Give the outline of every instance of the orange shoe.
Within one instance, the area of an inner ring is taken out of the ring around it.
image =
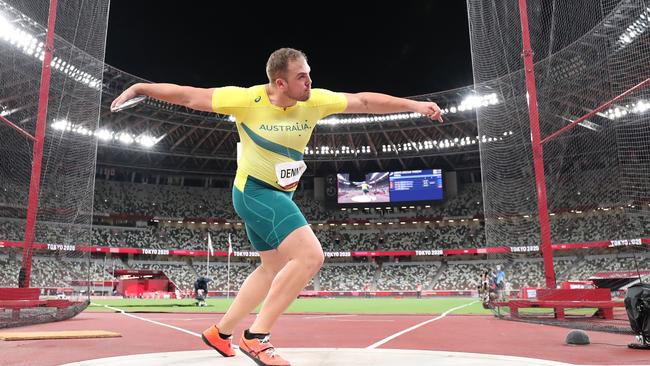
[[[227,339],[221,338],[219,334],[219,329],[214,325],[202,332],[202,338],[205,344],[216,350],[218,352],[225,357],[231,357],[235,356],[235,352],[232,346],[232,336]]]
[[[276,351],[273,345],[269,341],[269,336],[268,336],[261,340],[256,338],[251,340],[247,339],[242,335],[239,345],[239,350],[249,357],[259,365],[262,366],[290,366],[290,363],[282,358]]]

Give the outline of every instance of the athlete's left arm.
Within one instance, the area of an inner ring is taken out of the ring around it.
[[[416,112],[438,121],[443,122],[439,106],[433,102],[424,102],[390,96],[385,94],[366,92],[352,94],[348,93],[344,93],[347,99],[347,106],[343,113],[359,113],[380,114],[406,112]]]

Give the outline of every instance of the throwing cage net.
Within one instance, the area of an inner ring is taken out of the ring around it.
[[[486,104],[477,109],[484,200],[487,247],[510,247],[509,251],[489,257],[491,264],[504,266],[506,284],[513,288],[508,297],[535,299],[539,288],[579,289],[541,305],[578,305],[561,301],[582,301],[585,306],[604,299],[581,289],[594,287],[610,289],[615,302],[629,285],[650,274],[648,247],[650,243],[650,23],[650,3],[646,0],[513,0],[495,1],[467,0],[468,7],[476,100],[487,95],[498,102]],[[519,317],[525,312],[549,315],[557,321],[570,313],[591,317],[598,309],[567,308],[567,313],[541,306],[536,309],[519,309]],[[614,309],[615,314],[625,314],[619,303]]]
[[[10,0],[0,0],[0,151],[0,228],[0,287],[41,287],[41,295],[60,292],[84,293],[85,285],[98,265],[89,253],[74,255],[76,246],[91,244],[94,183],[100,104],[109,0],[103,0]],[[33,311],[24,311],[26,317],[39,318]]]

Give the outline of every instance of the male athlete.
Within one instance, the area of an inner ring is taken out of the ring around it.
[[[235,118],[242,149],[235,178],[232,197],[235,210],[244,221],[247,234],[252,245],[260,254],[261,264],[246,279],[229,309],[219,322],[203,332],[202,336],[205,343],[227,358],[235,355],[232,345],[233,328],[263,301],[263,306],[253,323],[243,334],[239,342],[239,349],[259,365],[291,365],[275,351],[268,339],[274,324],[312,277],[319,271],[324,259],[321,245],[297,206],[292,200],[293,193],[306,166],[303,160],[303,152],[318,121],[326,116],[339,113],[383,113],[414,112],[442,122],[441,111],[436,103],[415,101],[376,93],[338,93],[323,89],[313,89],[307,57],[301,51],[282,47],[271,54],[266,65],[268,84],[245,87],[198,88],[168,84],[135,84],[123,92],[111,105],[112,110],[136,96],[142,95],[198,110],[230,115]]]
[[[364,195],[364,196],[368,194],[370,189],[370,185],[364,181],[365,182],[361,183],[360,187]]]

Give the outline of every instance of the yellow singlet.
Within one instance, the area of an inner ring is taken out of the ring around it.
[[[344,94],[322,89],[313,89],[308,100],[287,108],[278,107],[270,103],[264,84],[248,88],[234,87],[221,87],[214,90],[212,98],[212,108],[214,112],[233,116],[236,120],[236,125],[242,145],[242,150],[235,179],[235,185],[239,190],[243,191],[247,176],[251,176],[280,190],[289,191],[295,190],[295,186],[289,189],[283,189],[278,183],[276,176],[276,164],[303,160],[303,153],[318,120],[332,114],[343,112],[347,106],[347,99]]]

